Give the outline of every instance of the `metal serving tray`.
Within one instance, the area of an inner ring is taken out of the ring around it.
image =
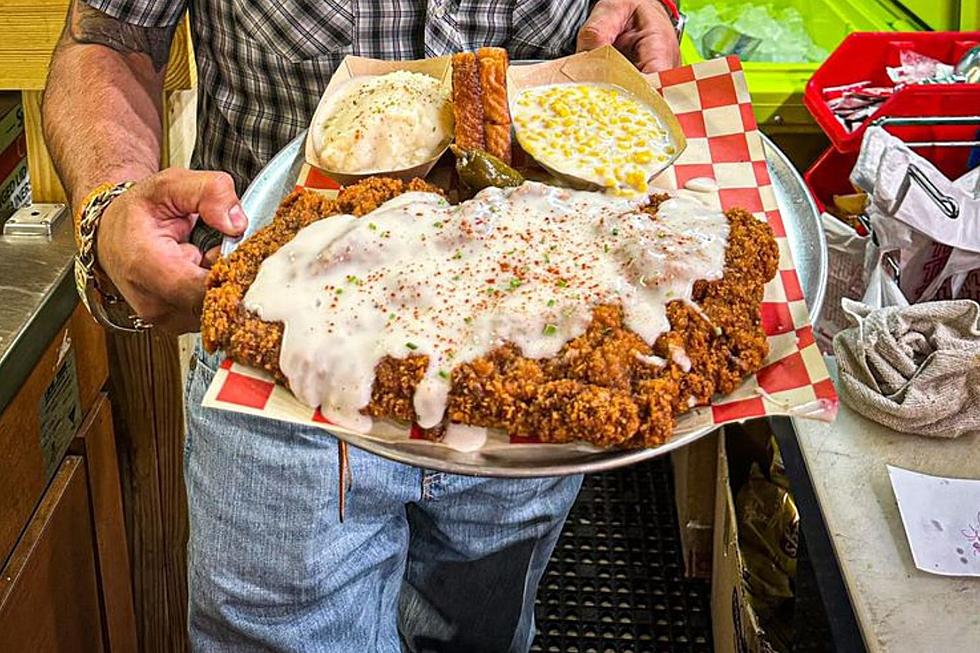
[[[500,477],[533,477],[597,472],[635,463],[664,454],[689,444],[713,431],[713,427],[683,434],[656,448],[630,451],[586,451],[557,448],[554,455],[543,459],[539,453],[526,459],[496,458],[451,450],[447,448],[422,447],[414,441],[382,442],[351,435],[334,434],[350,444],[383,457],[415,466],[452,473]],[[824,298],[827,269],[827,247],[816,206],[802,179],[784,155],[770,140],[763,136],[764,147],[775,192],[812,322],[818,315]],[[246,238],[270,222],[282,198],[293,190],[303,163],[304,133],[299,135],[274,157],[253,181],[242,198],[243,209],[251,221],[242,238]],[[241,239],[225,239],[221,248],[224,255],[230,253]]]

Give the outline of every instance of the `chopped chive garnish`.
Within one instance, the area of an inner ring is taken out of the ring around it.
[[[550,259],[548,255],[546,254],[545,254],[543,259],[545,263],[550,263]]]
[[[613,236],[618,236],[618,228],[613,228],[611,232]]]
[[[461,259],[462,258],[462,254],[460,250],[457,250],[453,256],[452,258],[455,260]]]
[[[473,318],[468,316],[464,318],[464,322],[467,324],[469,324],[472,322]]]
[[[442,228],[444,225],[444,223],[440,221],[436,221],[433,226],[437,228]]]
[[[550,307],[554,306],[555,302],[554,298],[547,301],[547,306]]]
[[[438,373],[439,376],[444,379],[449,379],[449,375],[446,371],[442,370],[441,369]]]
[[[377,229],[377,225],[373,223],[369,223],[368,226],[369,229],[373,231],[376,231]]]
[[[411,342],[406,342],[405,345],[408,349],[413,350],[417,350],[418,346],[415,344]]]
[[[604,252],[607,253],[609,252],[609,246],[608,244],[604,244]]]
[[[515,278],[510,281],[509,286],[509,290],[513,290],[521,286],[522,284],[521,280]]]
[[[339,295],[343,293],[343,289],[341,288],[337,288],[335,291],[336,294]]]
[[[552,324],[546,324],[543,330],[543,335],[549,336],[554,335],[557,331],[556,325]]]
[[[460,275],[454,275],[452,278],[453,281],[457,281],[461,279]]]
[[[563,279],[559,279],[557,282],[557,286],[561,288],[563,288],[567,286],[567,282]]]

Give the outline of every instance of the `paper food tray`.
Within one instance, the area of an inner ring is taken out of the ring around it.
[[[740,62],[732,56],[644,76],[652,89],[657,89],[676,116],[686,138],[686,148],[675,164],[656,177],[655,187],[672,190],[699,176],[715,179],[719,188],[715,201],[719,210],[741,207],[771,224],[780,252],[777,276],[766,286],[761,309],[762,322],[771,349],[762,369],[729,395],[715,397],[709,406],[697,408],[679,418],[672,440],[686,433],[746,419],[776,415],[787,415],[832,420],[837,410],[837,396],[813,335],[806,305],[778,208]],[[262,372],[225,360],[219,369],[202,402],[205,407],[228,410],[318,427],[339,434],[355,434],[328,421]],[[594,452],[598,449],[586,444],[546,444],[491,431],[485,443],[421,441],[418,429],[377,420],[375,432],[356,436],[384,442],[412,442],[413,446],[478,451],[496,457],[545,455],[554,449]],[[296,186],[336,193],[337,183],[309,165],[303,165]],[[597,60],[606,56],[600,49],[589,54]],[[596,71],[595,66],[582,66],[584,70]]]
[[[508,68],[507,77],[509,100],[513,111],[513,103],[522,91],[536,87],[563,83],[586,82],[609,84],[623,88],[652,110],[667,133],[668,144],[674,148],[674,153],[653,171],[652,179],[674,164],[686,147],[686,138],[682,127],[670,106],[639,71],[615,48],[607,46],[590,52],[581,53],[560,59],[528,65],[513,65]],[[571,185],[588,189],[597,189],[596,185],[547,168],[556,178],[562,178]],[[515,126],[516,141],[521,142],[520,130]]]
[[[329,104],[328,99],[357,77],[380,75],[401,70],[427,75],[437,80],[447,89],[451,88],[451,56],[446,56],[422,60],[406,61],[385,61],[355,56],[347,56],[342,62],[328,84],[319,101],[308,131],[305,143],[305,157],[308,164],[318,168],[326,175],[338,183],[347,185],[368,177],[380,174],[391,177],[407,180],[417,177],[425,177],[448,149],[449,141],[429,160],[408,168],[394,171],[355,173],[328,170],[320,164],[319,153],[322,147],[323,124],[328,117]]]

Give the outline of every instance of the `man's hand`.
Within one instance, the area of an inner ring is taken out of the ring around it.
[[[648,73],[678,67],[680,60],[679,46],[673,24],[667,11],[659,0],[599,0],[578,34],[577,46],[578,51],[592,50],[605,45],[613,45],[633,62],[641,72]]]
[[[114,200],[105,212],[98,227],[96,250],[98,263],[139,317],[172,332],[180,333],[198,330],[207,267],[210,263],[188,240],[196,220],[200,219],[226,235],[237,236],[243,232],[247,224],[230,176],[225,173],[168,169],[148,177]]]

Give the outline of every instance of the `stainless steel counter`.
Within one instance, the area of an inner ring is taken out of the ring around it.
[[[0,236],[0,413],[4,410],[28,376],[50,341],[70,315],[78,301],[74,286],[71,264],[75,249],[71,217],[65,214],[54,227],[51,237]]]

